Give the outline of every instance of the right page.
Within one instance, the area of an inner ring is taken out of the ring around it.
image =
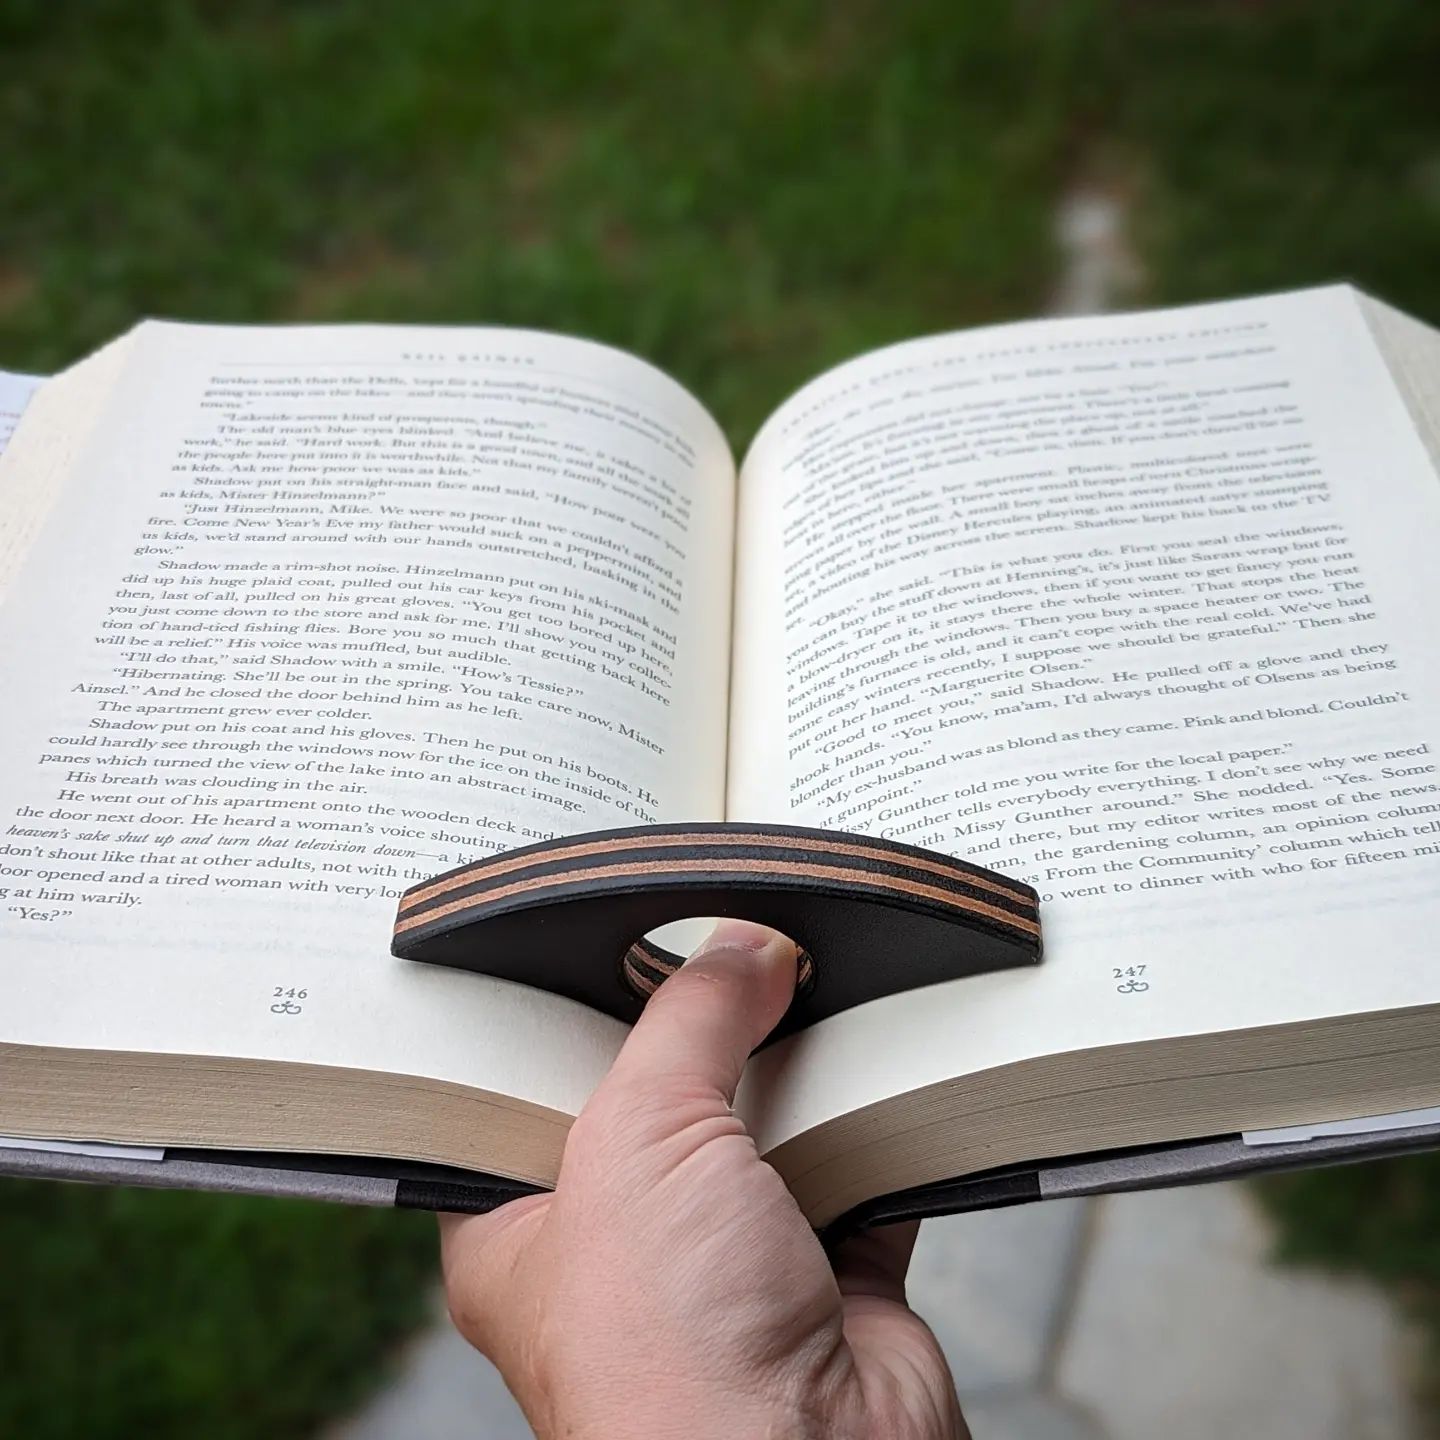
[[[1030,881],[1042,892],[1047,957],[1039,968],[963,980],[861,1006],[767,1051],[753,1068],[749,1103],[764,1146],[886,1097],[1033,1055],[1440,1000],[1432,938],[1440,929],[1440,567],[1440,483],[1350,287],[1339,287],[1147,314],[1038,322],[920,340],[862,357],[801,390],[765,425],[742,470],[728,815],[733,819],[787,821],[888,836],[963,857]]]

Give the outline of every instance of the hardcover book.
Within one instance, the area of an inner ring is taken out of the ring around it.
[[[684,388],[639,359],[581,339],[507,329],[143,325],[36,389],[0,461],[0,1135],[0,1169],[468,1207],[554,1180],[567,1128],[626,1036],[624,1019],[519,980],[396,958],[389,947],[401,893],[450,868],[581,832],[721,822],[810,827],[935,851],[1035,887],[1046,959],[856,1002],[768,1045],[752,1058],[736,1106],[814,1224],[1255,1168],[1239,1132],[1440,1105],[1440,779],[1440,334],[1346,285],[1160,312],[1031,322],[920,339],[862,356],[812,381],[773,412],[738,466],[716,422]],[[1383,1140],[1316,1140],[1318,1158],[1373,1151]],[[1428,1142],[1434,1126],[1395,1130],[1393,1147]],[[1272,1164],[1305,1159],[1299,1141],[1270,1147]]]

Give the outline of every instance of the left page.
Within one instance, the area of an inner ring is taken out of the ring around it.
[[[5,446],[19,421],[30,397],[42,382],[42,377],[20,373],[0,371],[0,454]]]
[[[145,324],[125,347],[123,369],[34,542],[0,582],[0,667],[7,695],[0,752],[0,1076],[4,1043],[289,1060],[415,1074],[493,1090],[564,1114],[576,1112],[624,1036],[618,1023],[529,988],[392,958],[387,951],[396,898],[412,881],[485,853],[566,831],[722,816],[734,469],[719,427],[692,397],[649,365],[597,344],[520,331],[353,327],[278,330]],[[0,512],[25,455],[47,449],[21,425],[0,474]]]

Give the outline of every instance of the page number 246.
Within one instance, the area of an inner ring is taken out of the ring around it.
[[[270,1009],[272,1014],[293,1016],[303,1012],[303,1003],[308,997],[308,991],[304,988],[276,986],[273,987]]]

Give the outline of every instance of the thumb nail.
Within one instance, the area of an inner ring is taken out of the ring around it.
[[[781,934],[764,926],[752,922],[730,918],[724,918],[719,920],[710,934],[699,945],[689,958],[696,959],[722,951],[760,953],[772,947],[790,947],[791,943]]]

